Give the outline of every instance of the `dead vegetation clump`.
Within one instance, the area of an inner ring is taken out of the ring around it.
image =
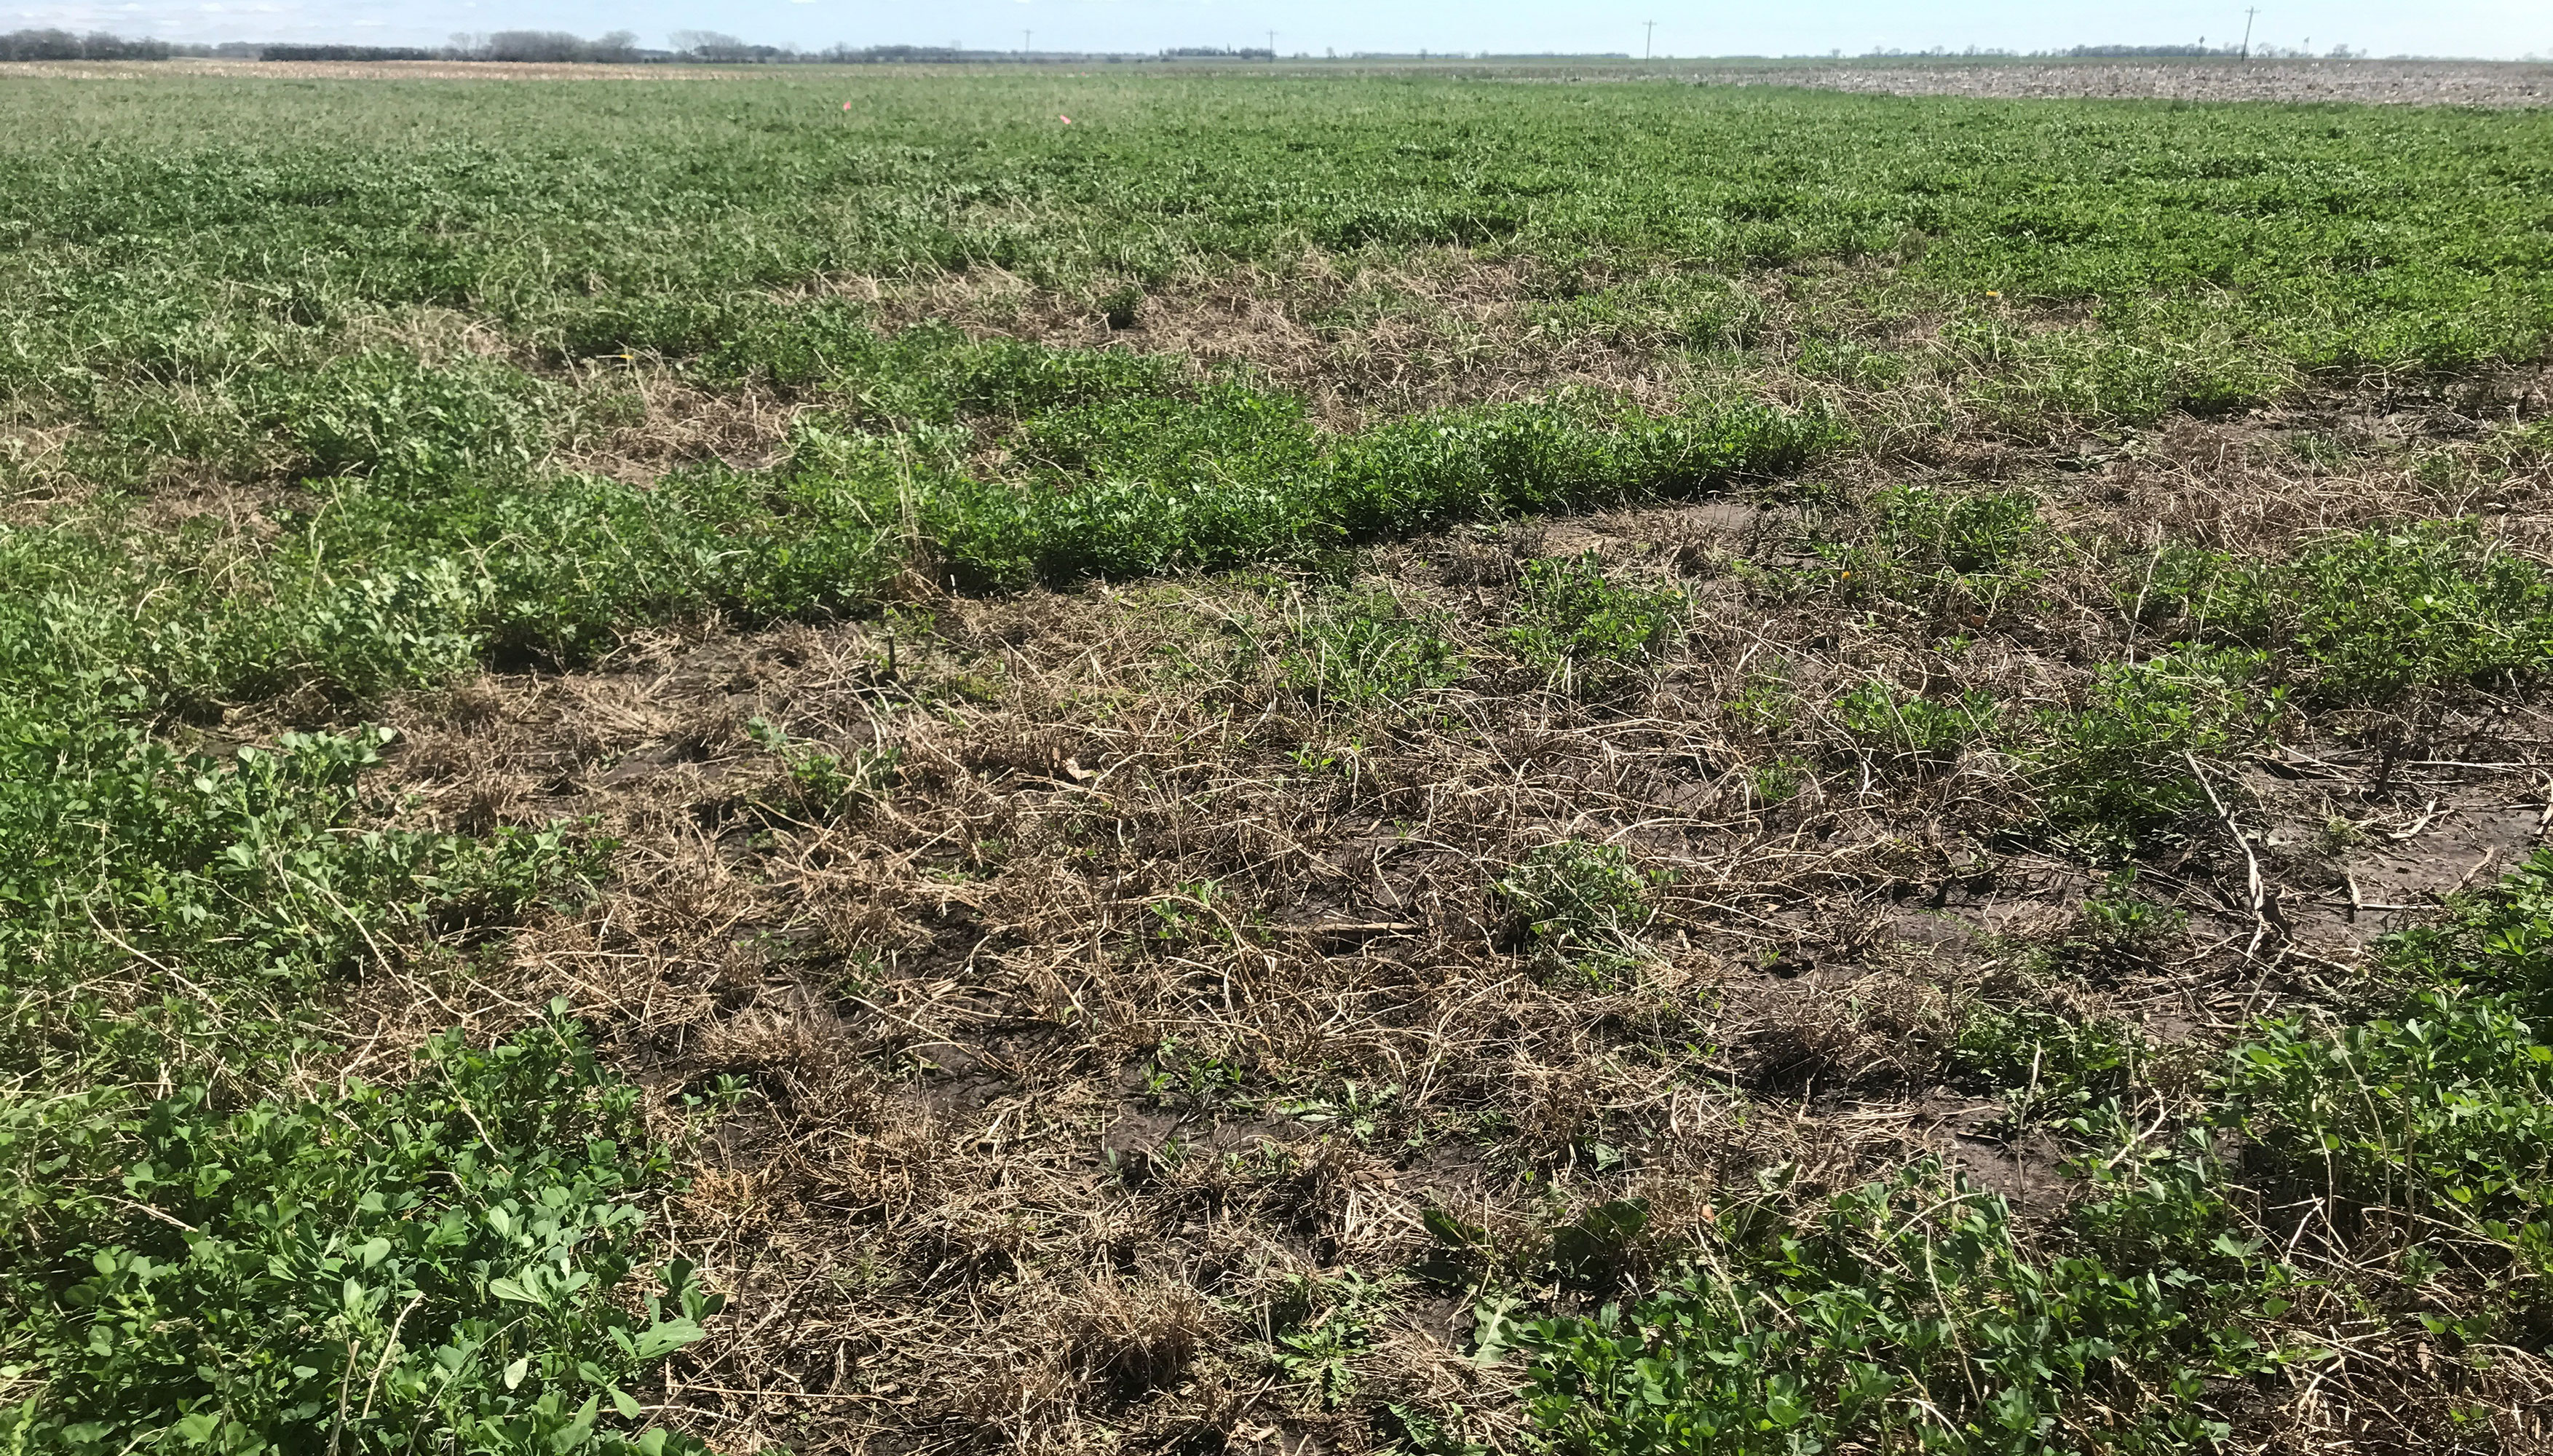
[[[557,457],[559,467],[640,486],[650,485],[673,469],[707,463],[747,471],[768,469],[786,460],[794,427],[817,404],[758,384],[712,389],[693,382],[658,362],[630,360],[621,369],[588,362],[577,371],[581,384],[610,401],[602,417],[583,425]]]

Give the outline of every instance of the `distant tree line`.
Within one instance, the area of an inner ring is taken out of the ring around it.
[[[52,60],[166,59],[174,50],[168,43],[152,40],[126,40],[101,31],[82,36],[64,30],[29,30],[0,34],[0,60]]]
[[[445,48],[433,49],[305,44],[192,46],[93,32],[85,35],[55,29],[0,32],[0,61],[56,60],[160,60],[175,56],[251,58],[276,61],[357,61],[441,60],[571,63],[879,63],[1015,61],[1026,58],[1115,62],[1150,60],[1154,56],[1117,54],[1034,53],[901,45],[855,48],[839,45],[820,51],[758,45],[715,31],[676,31],[669,50],[640,49],[634,32],[614,31],[591,40],[567,32],[519,31],[453,35]],[[2238,47],[2199,44],[2087,46],[2029,54],[2032,58],[2233,58],[2243,54]],[[1273,49],[1190,47],[1162,50],[1158,59],[1273,61]],[[1938,48],[1924,51],[1874,50],[1862,58],[2022,58],[2019,52],[1970,48],[1960,54]],[[1484,59],[1628,59],[1618,52],[1599,56],[1480,56]],[[2253,57],[2304,58],[2309,53],[2263,45],[2250,50]],[[1356,53],[1355,60],[1409,59],[1407,56]],[[1463,58],[1463,53],[1421,53],[1413,58]],[[2345,45],[2328,52],[2330,58],[2358,58]]]
[[[2175,58],[2234,57],[2241,54],[2239,48],[2232,46],[2210,48],[2203,44],[2135,46],[2125,45],[2078,46],[2054,54],[2073,58]]]
[[[365,61],[425,60],[437,58],[438,53],[423,49],[371,47],[344,45],[295,45],[283,44],[257,47],[257,58],[269,61]]]
[[[589,42],[573,33],[541,31],[503,31],[484,35],[454,34],[449,47],[436,58],[508,62],[625,62],[640,58],[636,33],[615,30]]]

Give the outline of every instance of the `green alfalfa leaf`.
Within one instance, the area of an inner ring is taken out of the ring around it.
[[[584,1444],[593,1434],[600,1406],[600,1395],[589,1397],[580,1408],[572,1422],[553,1436],[549,1442],[552,1452],[560,1456]]]
[[[687,1317],[657,1322],[635,1338],[635,1353],[640,1360],[655,1360],[704,1337],[706,1332],[702,1326]]]

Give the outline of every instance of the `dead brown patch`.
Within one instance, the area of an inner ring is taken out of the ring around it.
[[[941,605],[937,625],[888,657],[879,627],[791,628],[706,641],[639,643],[597,674],[489,682],[411,716],[393,772],[432,822],[475,828],[587,816],[622,841],[618,882],[601,904],[521,937],[495,1010],[564,992],[608,1024],[616,1060],[665,1096],[739,1075],[753,1091],[726,1134],[694,1152],[703,1179],[676,1209],[678,1235],[739,1298],[724,1335],[680,1368],[673,1392],[706,1431],[818,1444],[987,1439],[1036,1450],[1198,1429],[1354,1444],[1365,1420],[1268,1375],[1262,1322],[1289,1276],[1396,1270],[1428,1247],[1418,1214],[1431,1203],[1519,1230],[1546,1216],[1552,1187],[1576,1203],[1647,1189],[1694,1221],[1717,1183],[1779,1160],[1832,1186],[1933,1145],[1940,1117],[1882,1106],[1928,1087],[1945,1004],[1922,972],[1869,960],[1885,907],[1946,867],[1901,837],[1957,790],[1766,804],[1736,782],[1768,752],[1725,716],[1757,639],[1808,652],[1810,618],[1709,625],[1642,699],[1599,710],[1529,688],[1446,700],[1461,734],[1323,716],[1210,654],[1217,621],[1267,606],[1203,583]],[[1505,943],[1490,880],[1559,836],[1613,841],[1674,874],[1646,967],[1612,982],[1544,963]],[[1414,1306],[1378,1327],[1360,1366],[1365,1401],[1433,1391],[1511,1428],[1516,1410]],[[1507,573],[1478,571],[1449,539],[1391,552],[1394,589],[1453,613],[1493,678]],[[899,753],[878,798],[838,807],[807,803],[778,755],[740,730],[754,717],[829,754]],[[1598,520],[1597,540],[1721,541],[1753,524],[1701,506]],[[388,1057],[450,1014],[395,992],[373,1055]],[[1623,558],[1673,570],[1675,546]]]
[[[575,373],[589,392],[625,400],[625,406],[607,411],[626,421],[588,428],[566,443],[555,461],[564,468],[645,486],[676,467],[713,461],[740,470],[764,469],[783,460],[793,423],[813,405],[758,386],[716,390],[700,387],[648,361],[583,363]]]
[[[142,498],[134,522],[154,531],[171,531],[192,522],[216,527],[219,539],[246,551],[272,540],[280,530],[276,517],[303,501],[302,488],[270,482],[172,483]]]
[[[992,267],[912,280],[837,280],[826,286],[876,303],[882,325],[892,329],[935,318],[980,335],[1027,339],[1058,346],[1126,349],[1177,355],[1205,368],[1242,367],[1305,397],[1324,426],[1347,431],[1376,418],[1443,405],[1515,399],[1571,388],[1593,389],[1664,408],[1690,386],[1688,372],[1663,346],[1667,342],[1563,326],[1547,316],[1548,292],[1527,261],[1480,257],[1461,249],[1432,249],[1383,267],[1311,255],[1282,272],[1252,268],[1160,286],[1128,309],[1121,299],[1058,296]]]
[[[529,368],[540,363],[535,352],[508,338],[489,319],[449,307],[418,305],[382,313],[360,314],[348,320],[342,337],[349,351],[382,348],[405,351],[432,368],[468,360],[500,359]]]
[[[1819,940],[1867,892],[1879,847],[1858,834],[1823,843],[1745,813],[1658,814],[1725,748],[1713,727],[1602,715],[1540,692],[1464,701],[1477,740],[1324,720],[1236,676],[1172,690],[1164,651],[1249,601],[1186,586],[945,605],[890,671],[878,629],[790,627],[728,640],[637,646],[599,674],[490,683],[418,708],[394,770],[430,821],[469,828],[589,815],[626,844],[606,902],[522,938],[505,1000],[558,989],[609,1018],[616,1056],[663,1093],[743,1075],[755,1090],[731,1136],[706,1148],[679,1233],[741,1297],[730,1335],[678,1377],[685,1403],[722,1435],[803,1419],[796,1441],[984,1437],[1040,1449],[1123,1431],[1274,1429],[1347,1441],[1362,1423],[1266,1375],[1251,1322],[1289,1275],[1397,1269],[1426,1245],[1418,1211],[1452,1201],[1507,1223],[1529,1218],[1548,1176],[1589,1199],[1619,1183],[1593,1151],[1601,1142],[1696,1185],[1827,1133],[1828,1119],[1739,1129],[1742,1097],[1653,1069],[1655,1053],[1746,1025],[1704,1013],[1733,963]],[[1653,965],[1612,988],[1573,979],[1502,950],[1487,877],[1560,834],[1620,839],[1683,870]],[[840,756],[896,748],[894,780],[872,804],[833,809],[795,798],[783,759],[738,730],[752,717]],[[1393,1316],[1374,1333],[1368,1391],[1482,1399],[1483,1378],[1446,1339]],[[450,1013],[388,987],[373,1055],[388,1059]],[[1811,1161],[1842,1178],[1910,1130],[1848,1121]],[[1404,553],[1403,590],[1495,608],[1417,548]],[[1298,767],[1293,745],[1354,737],[1334,770]],[[1751,907],[1769,893],[1795,917],[1774,929]]]
[[[2169,541],[2281,558],[2310,536],[2418,519],[2459,518],[2481,522],[2518,548],[2539,554],[2553,551],[2553,460],[2506,458],[2487,417],[2542,396],[2544,374],[2530,370],[2479,386],[2474,398],[2445,398],[2433,391],[2372,389],[2262,407],[2235,418],[2177,418],[2116,446],[2087,441],[2064,464],[2083,481],[2066,492],[2102,517],[2115,540]]]
[[[61,505],[78,502],[90,492],[90,486],[65,464],[65,451],[77,434],[76,426],[66,425],[0,424],[0,523],[17,524],[34,522]]]

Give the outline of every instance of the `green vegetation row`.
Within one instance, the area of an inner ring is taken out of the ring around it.
[[[749,619],[863,609],[895,571],[921,565],[968,590],[1307,559],[1334,548],[1488,515],[1556,510],[1690,494],[1735,476],[1785,471],[1840,436],[1830,418],[1741,403],[1662,419],[1568,398],[1413,416],[1346,437],[1316,432],[1293,399],[1229,381],[1174,387],[1161,361],[1103,353],[915,341],[893,345],[902,430],[807,426],[788,465],[769,472],[687,470],[648,487],[504,469],[538,433],[531,405],[487,408],[464,372],[422,370],[375,355],[305,384],[295,430],[308,468],[333,470],[277,519],[275,540],[246,539],[205,518],[172,532],[137,526],[111,510],[0,534],[16,628],[0,644],[0,680],[96,703],[135,693],[147,711],[199,716],[312,687],[345,702],[443,680],[480,657],[578,662],[631,624],[722,612]],[[1022,479],[982,479],[967,471],[951,419],[1017,411],[1012,441],[1031,466]]]

